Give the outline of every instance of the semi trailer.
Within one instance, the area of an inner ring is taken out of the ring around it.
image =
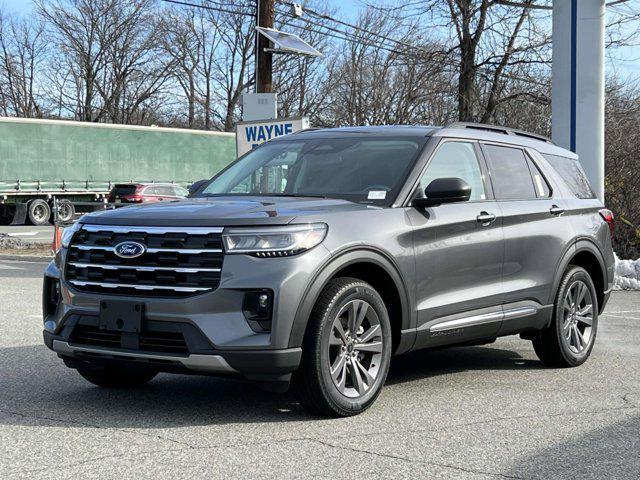
[[[28,119],[0,117],[0,222],[19,225],[28,222],[37,225],[47,224],[55,216],[63,222],[72,219],[76,212],[103,208],[112,187],[119,183],[148,183],[152,182],[173,183],[187,188],[194,181],[212,176],[236,158],[235,134],[231,133],[169,128],[106,124],[57,120]]]

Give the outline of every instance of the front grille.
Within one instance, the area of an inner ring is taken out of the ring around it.
[[[74,236],[67,255],[66,278],[76,289],[87,292],[133,296],[160,296],[182,297],[213,290],[218,287],[223,260],[221,233],[223,228],[194,227],[176,228],[152,227],[132,227],[85,225]],[[140,257],[125,259],[115,254],[115,246],[124,241],[133,241],[146,245],[146,251]]]
[[[182,332],[144,332],[137,335],[138,346],[137,350],[149,352],[157,352],[177,354],[188,354],[189,350]],[[122,338],[123,334],[116,331],[103,330],[96,326],[82,325],[77,325],[74,330],[70,341],[75,344],[101,347],[115,349],[119,349],[123,347]]]

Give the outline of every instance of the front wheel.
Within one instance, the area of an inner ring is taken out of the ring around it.
[[[321,294],[312,312],[304,339],[302,364],[294,376],[294,389],[304,407],[316,413],[329,416],[348,416],[360,413],[368,408],[377,398],[385,381],[391,357],[391,327],[386,307],[378,292],[370,285],[360,280],[351,278],[341,278],[330,281]]]
[[[40,226],[47,225],[49,222],[51,214],[51,209],[49,205],[45,200],[40,199],[36,199],[31,201],[28,205],[28,216],[31,223],[35,226]]]
[[[575,266],[570,266],[565,273],[559,287],[555,301],[553,318],[550,326],[533,338],[533,346],[536,353],[542,362],[547,365],[557,367],[572,367],[580,365],[586,361],[590,355],[595,341],[598,322],[598,314],[597,293],[593,282],[589,274],[585,269]]]
[[[98,386],[105,388],[134,388],[139,387],[149,382],[156,376],[158,372],[151,370],[145,370],[129,369],[113,366],[105,366],[100,368],[86,367],[77,368],[79,374],[86,380]]]

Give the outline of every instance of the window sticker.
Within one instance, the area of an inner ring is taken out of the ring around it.
[[[386,197],[386,191],[373,190],[368,192],[368,199],[371,200],[384,200]]]

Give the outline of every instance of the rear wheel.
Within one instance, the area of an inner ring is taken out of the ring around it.
[[[48,224],[51,214],[51,209],[49,205],[45,200],[39,199],[35,199],[30,202],[28,206],[28,216],[31,223],[36,226],[39,226]]]
[[[156,376],[158,372],[151,370],[134,370],[120,367],[108,366],[98,368],[86,367],[81,367],[77,369],[79,374],[88,381],[98,386],[106,388],[134,388],[139,387],[149,382]]]
[[[598,321],[598,310],[596,289],[590,276],[587,271],[580,267],[570,266],[565,273],[559,287],[554,306],[554,313],[551,325],[537,335],[533,340],[533,345],[537,355],[544,364],[557,367],[571,367],[581,365],[589,357],[595,341]]]
[[[74,217],[75,213],[75,208],[72,202],[67,199],[62,199],[57,202],[58,208],[58,212],[57,216],[59,222],[64,223],[68,223],[72,221]]]
[[[377,398],[385,381],[389,366],[391,353],[391,331],[388,313],[381,297],[372,286],[360,280],[351,278],[333,279],[324,289],[312,312],[304,339],[302,364],[294,376],[294,389],[304,407],[316,413],[331,416],[348,416],[360,413],[368,408]]]

